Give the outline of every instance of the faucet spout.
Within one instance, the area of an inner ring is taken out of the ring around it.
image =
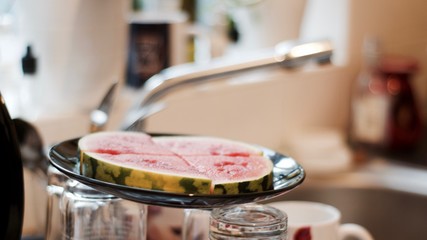
[[[302,65],[310,61],[314,61],[318,63],[329,63],[331,59],[333,49],[332,44],[328,41],[316,41],[318,42],[298,43],[287,42],[279,43],[274,49],[266,49],[257,53],[253,56],[245,56],[245,60],[225,59],[218,58],[214,60],[207,65],[201,66],[192,63],[179,65],[165,69],[148,79],[141,90],[140,98],[135,107],[129,114],[125,120],[124,125],[124,130],[142,130],[144,121],[147,117],[163,108],[162,105],[157,104],[157,101],[169,93],[178,89],[187,87],[211,81],[220,80],[232,75],[253,70],[270,67],[281,67],[287,69],[292,69]]]

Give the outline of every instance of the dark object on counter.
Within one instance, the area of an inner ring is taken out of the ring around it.
[[[416,59],[406,56],[378,56],[374,63],[359,76],[355,94],[352,100],[352,141],[356,148],[362,148],[370,153],[391,154],[409,152],[415,149],[418,145],[422,137],[423,131],[423,122],[417,100],[412,88],[411,82],[418,69],[418,63]]]
[[[142,22],[130,23],[130,34],[127,66],[126,79],[127,85],[136,88],[140,88],[145,82],[148,79],[170,65],[169,56],[169,31],[170,24],[164,23]]]
[[[387,127],[388,137],[387,146],[391,151],[409,150],[413,150],[421,138],[423,130],[423,124],[419,107],[410,82],[418,69],[418,62],[414,59],[407,57],[386,57],[381,62],[380,67],[379,65],[380,74],[385,84],[390,97],[390,107]]]
[[[24,188],[22,163],[18,141],[14,125],[6,107],[4,100],[0,92],[0,154],[2,162],[2,174],[0,174],[0,180],[3,184],[2,189],[3,194],[2,195],[3,203],[0,208],[0,239],[9,240],[16,240],[21,238],[23,224],[24,202]]]

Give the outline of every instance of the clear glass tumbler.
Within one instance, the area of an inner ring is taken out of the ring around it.
[[[67,176],[63,174],[53,166],[49,164],[47,172],[48,179],[47,188],[47,206],[46,223],[45,236],[46,240],[56,240],[61,239],[62,232],[63,226],[63,219],[61,219],[61,215],[59,207],[62,194],[67,181],[71,180]]]
[[[182,228],[182,240],[209,240],[209,222],[211,211],[210,209],[184,209],[184,222]]]
[[[60,206],[61,214],[64,225],[61,239],[72,240],[80,239],[91,240],[145,240],[147,228],[147,205],[122,199],[112,195],[101,192],[76,181],[69,181],[66,186],[62,195]]]
[[[209,239],[212,240],[250,240],[287,240],[287,215],[281,211],[271,206],[253,203],[236,205],[213,209],[210,216],[210,220]]]

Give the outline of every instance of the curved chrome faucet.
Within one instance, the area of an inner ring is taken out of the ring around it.
[[[141,98],[136,102],[138,103],[125,119],[124,124],[124,129],[129,130],[142,130],[144,120],[153,113],[163,109],[163,106],[156,103],[159,99],[172,91],[181,88],[216,80],[221,80],[228,76],[251,70],[277,66],[287,68],[294,68],[302,65],[309,61],[314,61],[318,63],[329,63],[332,55],[332,44],[328,41],[322,41],[303,43],[294,43],[289,41],[278,44],[275,48],[263,50],[252,57],[245,57],[245,60],[215,59],[206,66],[199,66],[193,63],[180,65],[166,69],[148,79],[141,90]]]

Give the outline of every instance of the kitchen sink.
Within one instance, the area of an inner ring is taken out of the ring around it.
[[[325,177],[310,178],[308,173],[307,180],[299,187],[288,193],[273,200],[276,201],[300,200],[321,202],[335,206],[342,212],[342,223],[357,223],[368,229],[376,240],[398,240],[402,239],[423,240],[427,239],[427,170],[398,164],[383,160],[377,160],[353,172]]]

